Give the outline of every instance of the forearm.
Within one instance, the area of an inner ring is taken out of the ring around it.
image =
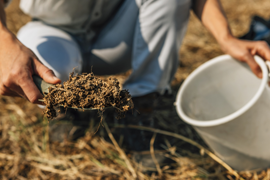
[[[201,21],[204,26],[208,29],[218,42],[220,44],[221,44],[228,39],[232,37],[232,34],[226,17],[223,9],[219,0],[194,0],[193,10],[194,12]]]
[[[268,45],[266,42],[254,41],[248,41],[240,40],[234,37],[233,36],[230,29],[229,24],[226,17],[219,0],[194,0],[193,9],[194,12],[201,21],[204,26],[211,32],[220,45],[223,51],[228,54],[242,62],[246,62],[257,77],[261,78],[262,76],[261,70],[259,65],[255,61],[253,55],[257,55],[261,56],[264,60],[270,60],[270,50]]]

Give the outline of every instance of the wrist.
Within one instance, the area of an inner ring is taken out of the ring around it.
[[[226,26],[222,26],[224,27],[219,29],[218,28],[219,32],[216,32],[216,34],[213,33],[215,37],[215,38],[219,44],[221,44],[225,43],[230,40],[235,38],[232,34],[230,27],[227,24],[227,28]]]
[[[218,38],[216,38],[218,43],[220,46],[222,50],[226,52],[232,41],[236,40],[236,39],[230,32],[229,34],[222,36],[221,36]]]

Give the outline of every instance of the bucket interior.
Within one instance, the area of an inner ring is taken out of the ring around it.
[[[238,62],[238,61],[231,59],[225,59],[227,60],[219,61],[204,68],[204,69],[194,76],[193,75],[185,88],[181,97],[181,107],[184,113],[189,117],[196,120],[207,121],[211,120],[215,120],[229,115],[237,111],[248,103],[255,95],[261,85],[262,81],[254,75],[250,69],[247,64]]]

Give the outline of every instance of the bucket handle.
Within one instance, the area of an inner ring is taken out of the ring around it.
[[[267,89],[269,89],[270,91],[270,61],[265,61],[266,66],[268,71],[268,84]]]
[[[270,86],[270,61],[265,61],[266,66],[268,70],[268,80]]]

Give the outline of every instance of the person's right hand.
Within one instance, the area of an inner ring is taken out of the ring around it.
[[[51,70],[42,64],[31,50],[26,47],[10,32],[7,30],[5,31],[0,31],[0,85],[0,94],[10,96],[20,96],[25,98],[33,103],[41,103],[37,100],[44,98],[34,83],[32,77],[33,73],[39,76],[45,81],[52,84],[60,83],[62,81],[55,76],[52,70]]]

